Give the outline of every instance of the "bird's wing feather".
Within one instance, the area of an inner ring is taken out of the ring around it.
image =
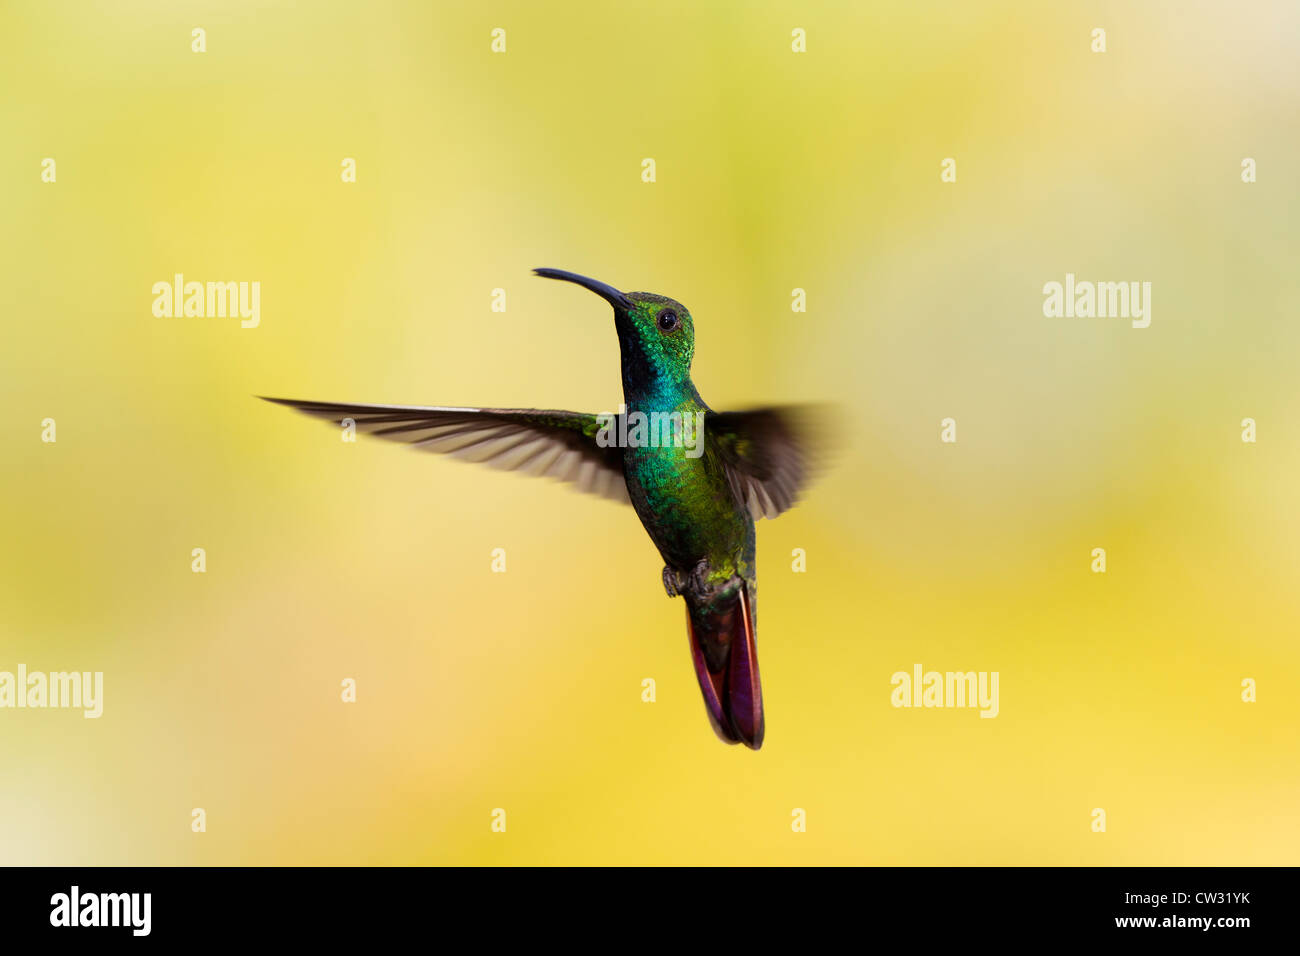
[[[819,458],[818,452],[824,443],[818,421],[825,412],[803,406],[766,407],[742,412],[708,413],[706,428],[725,465],[729,481],[739,500],[746,504],[753,518],[773,518],[792,507],[809,481]]]
[[[527,474],[551,477],[576,484],[579,490],[628,503],[621,448],[599,446],[595,438],[600,427],[596,415],[557,410],[433,407],[340,403],[268,398],[264,399],[339,424],[350,418],[359,432],[507,470],[517,470]]]

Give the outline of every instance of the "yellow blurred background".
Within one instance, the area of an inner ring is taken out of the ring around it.
[[[104,713],[0,710],[0,862],[12,864],[1294,864],[1300,861],[1300,610],[1300,437],[1297,191],[1300,8],[1294,3],[531,3],[7,2],[0,6],[0,306],[0,517],[0,669],[104,671]],[[822,399],[845,409],[839,460],[796,510],[759,526],[760,648],[769,730],[761,753],[723,746],[710,732],[691,668],[681,604],[663,597],[658,556],[630,510],[559,486],[339,434],[251,397],[612,410],[620,398],[616,340],[607,306],[583,291],[529,277],[533,266],[558,266],[684,301],[696,319],[695,383],[715,409]],[[1000,715],[891,707],[891,674],[928,669],[999,671]],[[1080,279],[1152,282],[1152,322],[1044,318],[1042,284]],[[261,282],[261,320],[154,317],[151,286],[179,272],[194,280]],[[1242,158],[1258,161],[1258,183],[1241,182]],[[492,549],[506,548],[508,572],[490,572]],[[1107,549],[1108,573],[1090,571],[1094,547]],[[939,442],[945,417],[957,420],[958,442]],[[357,703],[340,702],[342,679],[357,681]],[[793,288],[807,290],[807,313],[790,311]],[[1258,421],[1258,443],[1241,442],[1245,417]],[[57,420],[57,443],[41,442],[42,419]],[[956,158],[957,182],[939,181],[944,158]],[[806,549],[807,573],[791,572],[792,549]],[[1241,702],[1242,679],[1257,681],[1258,702]]]

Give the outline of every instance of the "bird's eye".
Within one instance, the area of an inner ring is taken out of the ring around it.
[[[679,325],[679,319],[677,314],[671,310],[665,310],[660,312],[657,318],[657,324],[659,329],[664,332],[670,332],[676,329]]]

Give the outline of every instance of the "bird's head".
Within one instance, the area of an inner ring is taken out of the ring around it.
[[[614,308],[616,329],[620,341],[625,389],[666,385],[689,386],[694,344],[693,322],[688,310],[679,302],[661,295],[639,292],[622,292],[600,281],[563,270],[540,268],[534,270],[535,275],[574,283],[604,298]]]

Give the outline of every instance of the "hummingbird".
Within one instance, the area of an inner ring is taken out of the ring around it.
[[[534,275],[576,284],[612,305],[620,353],[624,402],[617,416],[557,410],[340,403],[264,398],[336,424],[350,423],[364,433],[500,468],[572,482],[582,490],[631,505],[664,561],[662,580],[667,596],[684,598],[692,662],[712,728],[721,740],[759,750],[765,735],[765,720],[756,647],[757,574],[755,520],[775,517],[792,506],[811,476],[817,443],[811,411],[801,406],[768,407],[717,413],[704,402],[690,376],[695,343],[693,317],[683,304],[660,294],[621,291],[601,281],[560,269],[538,268]],[[636,428],[638,417],[671,423],[657,434]],[[695,422],[703,422],[703,434],[691,435]],[[676,441],[654,441],[667,434]]]

